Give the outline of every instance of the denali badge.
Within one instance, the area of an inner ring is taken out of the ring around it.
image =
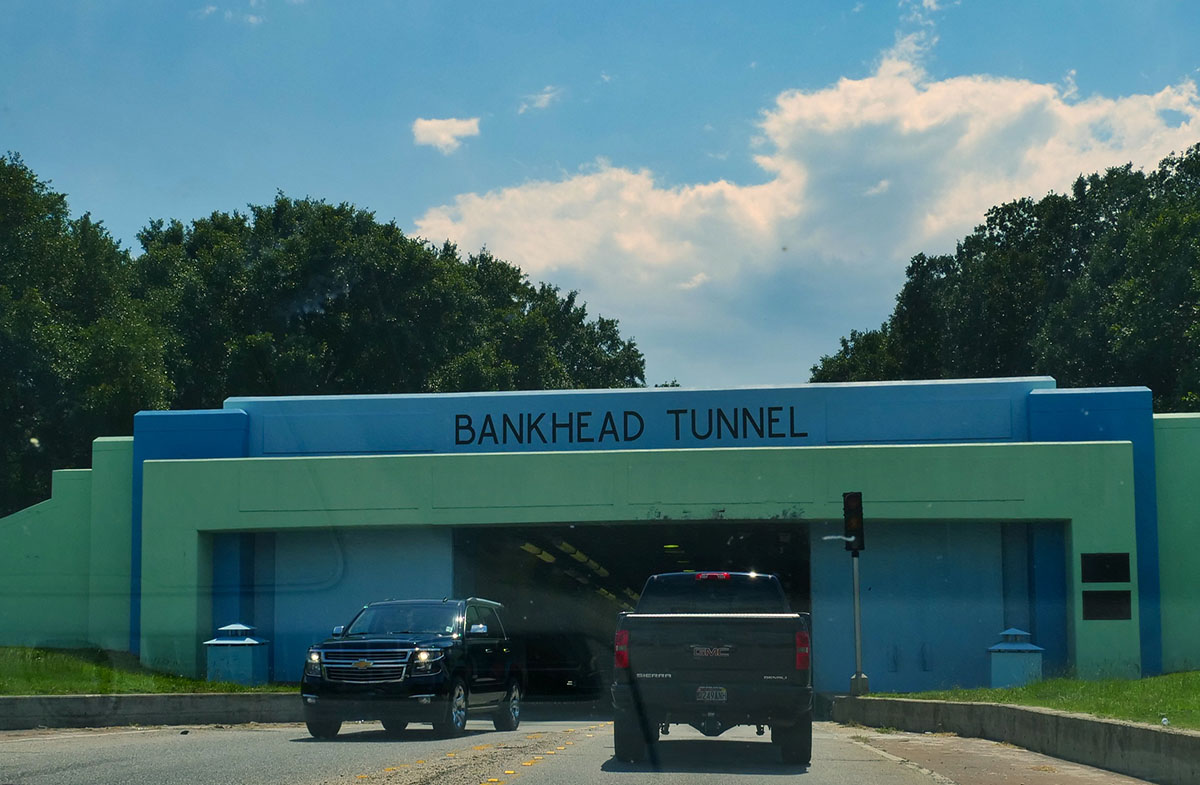
[[[692,653],[694,658],[711,657],[729,657],[731,653],[731,647],[727,646],[713,647],[692,645]]]
[[[373,666],[373,662],[368,660],[363,659],[352,663],[352,667],[359,669],[364,669],[369,668]]]

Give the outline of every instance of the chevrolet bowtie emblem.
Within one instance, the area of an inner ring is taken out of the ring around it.
[[[352,667],[359,669],[364,669],[369,668],[373,666],[373,662],[368,660],[363,659],[352,663]]]

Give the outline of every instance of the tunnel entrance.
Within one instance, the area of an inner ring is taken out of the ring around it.
[[[647,576],[660,572],[720,570],[772,573],[778,575],[795,611],[810,611],[809,527],[805,522],[739,521],[722,520],[623,524],[559,524],[513,527],[463,527],[454,531],[454,590],[457,597],[476,596],[501,601],[506,607],[505,622],[526,644],[531,699],[593,699],[601,697],[610,679],[612,639],[617,613],[634,607]]]

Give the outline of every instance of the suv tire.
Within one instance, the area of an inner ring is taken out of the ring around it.
[[[513,680],[509,685],[505,697],[498,707],[493,715],[493,723],[496,730],[501,731],[512,731],[518,728],[520,721],[520,716],[522,693],[519,682]]]
[[[309,732],[312,737],[320,739],[331,739],[337,736],[342,723],[340,720],[313,718],[306,718],[305,723]]]
[[[469,702],[469,698],[465,684],[461,677],[456,676],[452,680],[440,716],[433,721],[433,727],[438,736],[445,737],[451,737],[460,735],[465,732]]]

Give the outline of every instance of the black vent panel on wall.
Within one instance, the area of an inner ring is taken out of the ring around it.
[[[1083,601],[1082,606],[1083,620],[1131,620],[1131,592],[1127,590],[1117,590],[1105,591],[1089,590],[1083,592]]]
[[[1131,579],[1129,553],[1083,553],[1081,559],[1082,583],[1128,583]]]

